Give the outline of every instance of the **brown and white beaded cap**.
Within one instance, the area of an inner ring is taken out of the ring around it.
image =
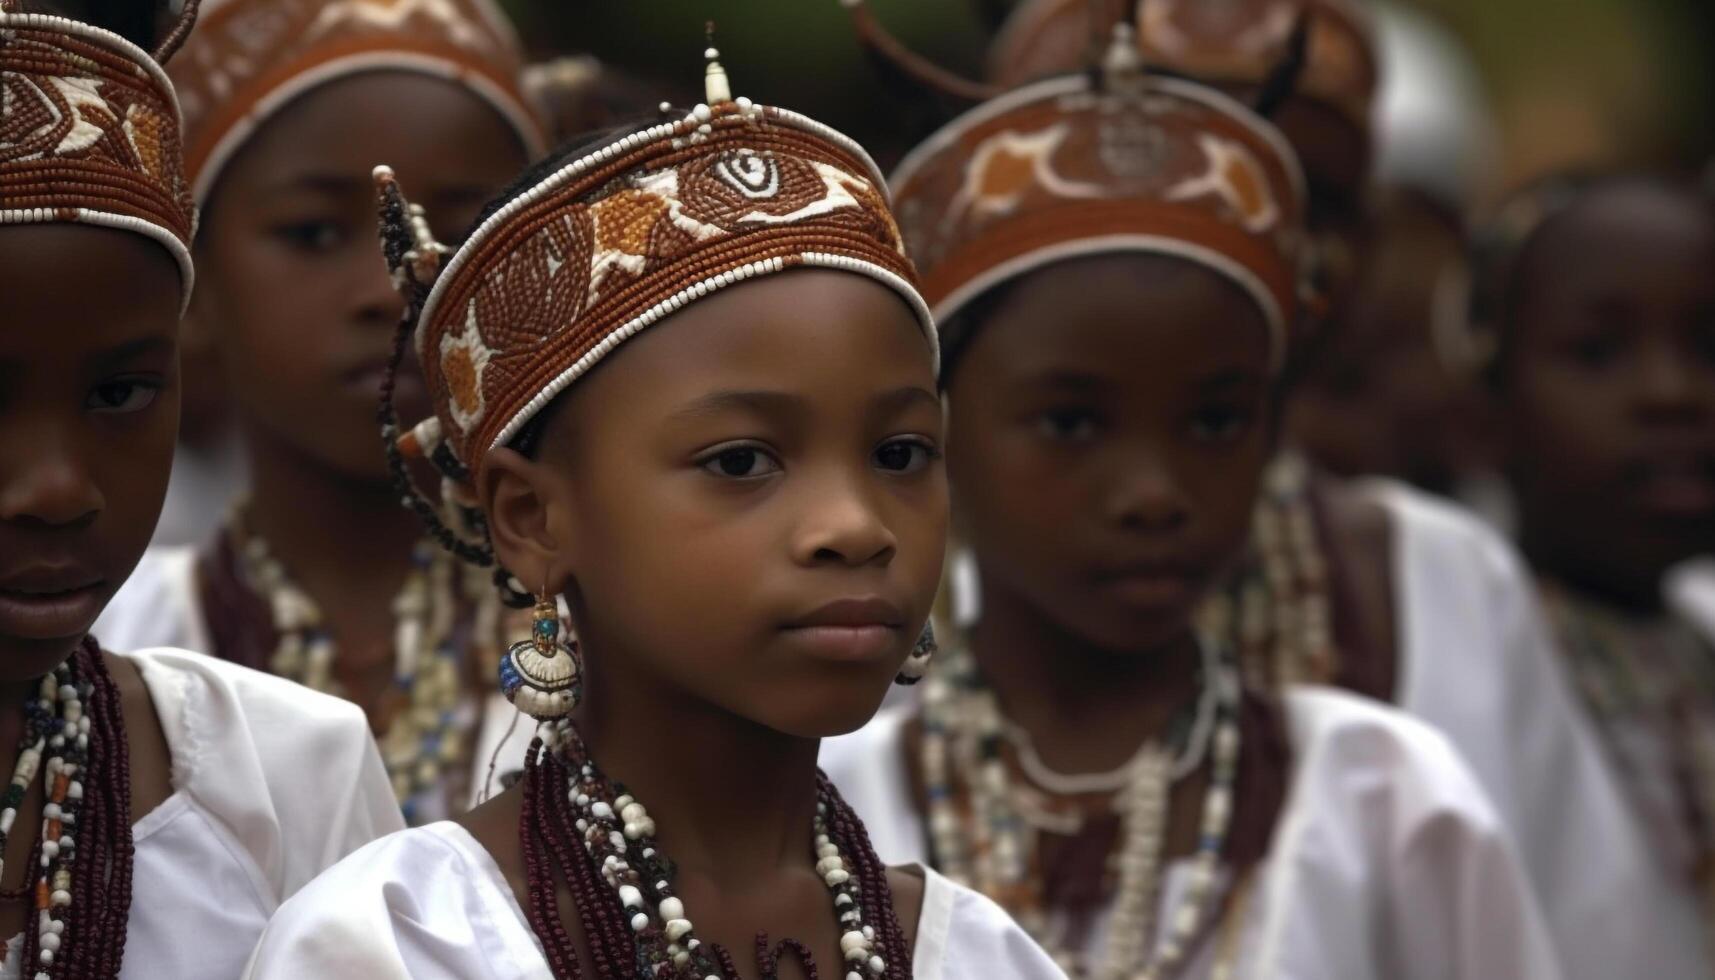
[[[521,86],[522,57],[517,39],[503,13],[489,0],[207,0],[198,26],[170,71],[185,112],[186,162],[196,200],[204,204],[223,167],[244,143],[273,114],[312,89],[355,73],[379,70],[419,72],[456,81],[493,106],[517,132],[531,160],[546,151],[545,130]]]
[[[1012,12],[989,50],[989,77],[1003,88],[1080,68],[1088,62],[1092,37],[1104,37],[1113,23],[1131,22],[1141,55],[1150,65],[1214,85],[1248,88],[1262,85],[1285,55],[1300,14],[1309,17],[1308,51],[1294,94],[1329,106],[1362,132],[1369,133],[1372,107],[1379,83],[1379,42],[1372,16],[1358,0],[1096,0],[1026,0]],[[1104,17],[1104,23],[1092,24],[1092,17]]]
[[[179,267],[184,301],[188,302],[194,279],[189,244],[194,233],[195,211],[185,178],[180,140],[180,114],[172,85],[155,58],[115,33],[64,17],[19,11],[0,0],[0,179],[0,224],[81,223],[115,228],[140,234],[164,246]],[[162,59],[172,54],[196,9],[192,3],[184,20],[157,52]]]
[[[414,339],[437,416],[404,436],[406,450],[431,457],[442,438],[466,473],[479,471],[485,452],[509,441],[536,414],[625,340],[705,296],[737,283],[799,267],[832,268],[870,277],[895,291],[915,313],[933,352],[936,332],[888,204],[883,178],[861,146],[826,126],[789,110],[733,99],[724,73],[710,48],[706,103],[570,161],[484,220],[441,268],[446,249],[431,240],[421,213],[404,201],[391,171],[380,167],[384,249],[410,309],[421,306]]]
[[[1270,329],[1275,365],[1282,363],[1300,300],[1305,189],[1296,158],[1280,133],[1244,106],[1205,85],[1145,74],[1133,50],[1129,26],[1121,24],[1104,70],[1038,81],[977,106],[936,132],[906,157],[892,177],[897,214],[935,317],[946,325],[974,298],[996,285],[1057,261],[1081,255],[1136,251],[1175,256],[1212,268],[1244,289],[1263,313]]]

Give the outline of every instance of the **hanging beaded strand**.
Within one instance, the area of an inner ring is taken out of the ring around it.
[[[378,740],[392,785],[409,823],[436,809],[428,798],[443,791],[446,775],[466,760],[468,737],[460,716],[465,707],[468,656],[499,645],[500,601],[482,573],[469,574],[452,555],[423,540],[413,548],[410,571],[391,607],[395,617],[392,691],[404,702]],[[268,665],[270,672],[322,692],[345,696],[332,671],[337,649],[314,600],[295,583],[261,538],[248,532],[242,504],[229,522],[229,532],[251,586],[267,601],[278,640]],[[474,627],[466,634],[458,630],[458,610],[470,609]]]

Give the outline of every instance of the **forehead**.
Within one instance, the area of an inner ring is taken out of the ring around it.
[[[353,174],[370,195],[370,171],[384,162],[412,175],[414,185],[428,189],[447,182],[468,180],[473,171],[487,182],[503,181],[526,163],[522,141],[498,111],[461,84],[426,74],[394,69],[358,73],[315,87],[269,119],[246,144],[221,176],[220,187],[265,185],[290,181],[305,174]]]
[[[1139,253],[1102,255],[1070,260],[1041,269],[1004,288],[987,323],[979,325],[971,348],[990,347],[990,359],[1009,373],[1026,375],[1073,364],[1105,373],[1120,372],[1136,378],[1160,378],[1183,370],[1190,365],[1221,364],[1267,372],[1270,334],[1262,312],[1240,286],[1211,269],[1178,257]]]
[[[1670,187],[1639,182],[1597,189],[1543,226],[1526,250],[1517,278],[1529,297],[1584,296],[1596,293],[1637,297],[1683,293],[1707,295],[1715,290],[1715,209],[1706,199]]]
[[[4,315],[0,315],[0,360],[32,362],[76,358],[80,353],[151,335],[176,340],[180,285],[178,265],[162,246],[137,234],[103,227],[66,224],[0,225],[0,296],[4,296]]]

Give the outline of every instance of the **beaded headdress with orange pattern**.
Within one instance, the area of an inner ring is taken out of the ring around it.
[[[1379,81],[1379,43],[1372,17],[1359,0],[1095,0],[1024,0],[1006,21],[990,49],[989,78],[1003,88],[1076,69],[1088,62],[1091,36],[1103,37],[1114,22],[1131,22],[1141,56],[1151,65],[1213,85],[1250,89],[1263,85],[1289,49],[1299,17],[1307,18],[1307,51],[1293,94],[1330,106],[1364,134],[1370,131],[1370,116]]]
[[[521,85],[522,58],[517,39],[503,13],[489,0],[205,0],[201,22],[170,72],[184,108],[186,162],[196,200],[204,204],[223,167],[267,119],[298,97],[318,87],[353,74],[377,70],[413,71],[456,81],[494,107],[518,134],[532,160],[546,150],[544,128]]]
[[[414,328],[416,348],[437,414],[401,435],[384,397],[384,438],[405,454],[429,457],[451,482],[445,490],[458,501],[489,450],[508,443],[541,410],[624,341],[705,296],[744,281],[802,267],[829,268],[866,276],[895,291],[916,314],[932,352],[937,348],[934,326],[889,206],[883,177],[858,143],[801,114],[734,97],[712,47],[707,50],[707,102],[682,115],[663,105],[664,120],[564,163],[481,222],[456,252],[435,242],[422,211],[405,200],[391,170],[378,167],[383,251],[408,305],[399,342]],[[411,502],[446,545],[480,564],[493,560],[481,549],[450,541],[416,493]]]
[[[180,270],[183,299],[188,302],[194,279],[189,244],[194,233],[195,212],[185,179],[180,141],[180,114],[173,88],[159,64],[177,50],[196,15],[196,3],[188,3],[180,22],[152,56],[113,32],[59,16],[16,11],[8,0],[0,0],[0,185],[0,224],[81,223],[131,231],[157,242],[169,252]]]
[[[1274,364],[1283,362],[1303,290],[1304,182],[1291,148],[1272,126],[1230,97],[1203,85],[1150,74],[1141,67],[1129,25],[1119,24],[1102,70],[1039,81],[993,99],[958,117],[908,154],[892,177],[897,213],[934,315],[946,326],[977,296],[1004,282],[1066,258],[1117,251],[1176,256],[1212,269],[1242,288],[1262,312],[1271,332]],[[947,334],[942,342],[954,346],[963,339]]]

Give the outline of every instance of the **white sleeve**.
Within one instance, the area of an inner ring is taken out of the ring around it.
[[[1440,733],[1398,711],[1343,692],[1304,687],[1286,697],[1298,769],[1269,860],[1258,975],[1303,980],[1330,978],[1409,980],[1558,980],[1561,972],[1533,894],[1507,834],[1479,785]]]
[[[498,893],[498,871],[473,861],[468,851],[448,839],[449,824],[437,824],[392,835],[355,852],[283,904],[265,929],[243,977],[250,980],[551,980],[551,973],[509,896]]]

